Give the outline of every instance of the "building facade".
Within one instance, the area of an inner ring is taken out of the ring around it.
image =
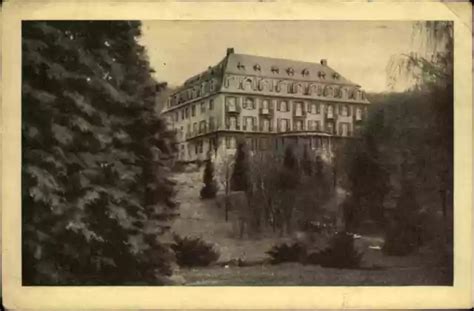
[[[238,54],[231,47],[222,61],[203,72],[190,78],[170,95],[162,112],[168,121],[170,126],[176,130],[179,146],[177,160],[184,162],[202,161],[210,156],[219,159],[234,154],[239,141],[244,140],[251,152],[263,152],[268,151],[280,153],[289,145],[296,146],[295,150],[310,150],[321,155],[324,159],[331,159],[335,144],[345,139],[356,137],[367,115],[369,102],[360,86],[348,80],[329,67],[326,60],[315,63]]]

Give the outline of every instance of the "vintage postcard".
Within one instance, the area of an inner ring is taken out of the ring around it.
[[[2,199],[3,217],[3,291],[6,308],[166,308],[173,309],[268,308],[463,308],[471,306],[472,197],[472,26],[471,7],[468,3],[398,2],[238,2],[27,2],[11,1],[4,6],[3,41]]]

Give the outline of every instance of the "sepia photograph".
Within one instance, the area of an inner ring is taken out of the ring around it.
[[[454,23],[449,20],[394,21],[346,20],[34,20],[21,22],[21,279],[23,286],[340,286],[453,286],[453,145],[454,103],[453,99]]]
[[[472,304],[472,189],[473,185],[472,126],[472,6],[466,3],[425,2],[255,1],[56,1],[10,0],[2,5],[2,96],[1,139],[2,279],[0,297],[6,309],[230,310],[433,309],[469,308]]]

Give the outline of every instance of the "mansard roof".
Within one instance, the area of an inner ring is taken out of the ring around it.
[[[280,79],[286,79],[336,84],[340,84],[361,87],[345,78],[333,69],[328,66],[326,60],[321,60],[321,63],[316,63],[293,60],[242,54],[230,53],[227,57],[224,73],[243,75],[259,76]]]

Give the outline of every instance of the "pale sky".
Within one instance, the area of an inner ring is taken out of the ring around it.
[[[318,62],[322,59],[327,59],[328,65],[350,80],[362,86],[366,91],[373,92],[388,91],[386,80],[386,67],[391,55],[409,52],[411,45],[411,34],[413,23],[408,21],[399,22],[332,21],[144,21],[141,42],[147,49],[151,64],[156,71],[156,78],[173,86],[182,84],[186,79],[216,64],[225,57],[226,49],[231,46],[238,53],[314,62]]]

